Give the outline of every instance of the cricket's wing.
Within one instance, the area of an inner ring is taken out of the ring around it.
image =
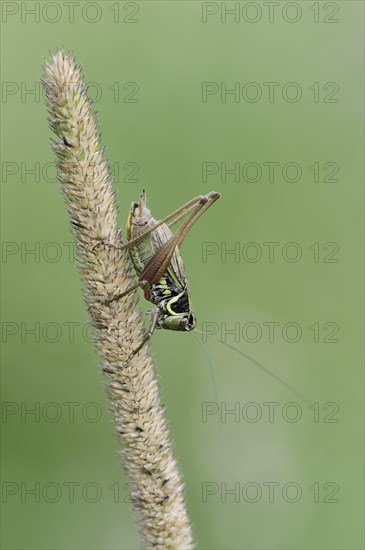
[[[141,280],[145,279],[152,284],[158,281],[167,270],[176,284],[181,289],[185,287],[185,271],[184,267],[177,244],[178,236],[172,232],[166,224],[163,224],[152,233],[152,238],[155,254],[148,263],[143,271],[140,275]]]
[[[178,246],[175,246],[170,262],[170,264],[167,269],[167,270],[178,287],[183,288],[185,280],[185,270]],[[173,233],[166,223],[158,227],[153,233],[153,244],[156,252],[168,241],[173,237]]]
[[[157,281],[159,276],[166,272],[171,263],[171,269],[179,280],[181,285],[185,288],[185,271],[178,248],[184,240],[190,229],[200,217],[221,195],[216,192],[211,192],[207,195],[201,196],[198,203],[192,210],[174,235],[168,229],[164,223],[156,230],[156,239],[159,239],[162,244],[145,268],[140,276],[145,275],[147,281],[151,280],[153,282]],[[186,212],[181,216],[185,216]]]

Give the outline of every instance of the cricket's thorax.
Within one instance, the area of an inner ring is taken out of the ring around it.
[[[132,205],[127,223],[127,240],[131,240],[139,236],[155,224],[156,220],[151,215],[149,210],[145,208],[142,216],[138,214],[140,210],[138,203],[133,203]],[[153,242],[153,233],[130,246],[129,253],[136,272],[139,275],[148,262],[153,256],[156,251]]]

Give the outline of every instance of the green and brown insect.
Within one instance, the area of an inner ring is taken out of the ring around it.
[[[196,325],[196,318],[193,312],[189,286],[185,274],[184,266],[179,249],[186,235],[197,220],[221,195],[217,192],[211,192],[206,195],[200,195],[189,201],[166,217],[159,221],[153,218],[146,204],[146,195],[143,190],[139,202],[132,203],[127,221],[126,234],[127,241],[122,244],[120,248],[128,250],[132,262],[138,278],[138,282],[111,300],[122,298],[139,287],[143,288],[145,298],[156,306],[151,315],[151,323],[149,329],[140,343],[127,359],[126,364],[139,352],[150,338],[156,328],[179,331],[192,331]],[[175,233],[171,231],[170,227],[185,218],[185,220]]]
[[[119,248],[123,250],[127,249],[138,278],[137,282],[122,293],[110,299],[109,302],[122,298],[139,287],[143,288],[145,298],[156,306],[151,315],[151,324],[143,339],[126,360],[124,366],[140,351],[153,334],[155,329],[163,329],[188,332],[192,331],[196,325],[196,319],[192,306],[189,286],[185,275],[185,271],[179,248],[190,229],[197,220],[221,196],[217,191],[195,197],[173,212],[159,221],[153,218],[146,204],[146,195],[143,190],[139,202],[133,202],[130,209],[126,229],[126,242],[122,242]],[[218,341],[252,362],[304,401],[309,403],[309,400],[285,381],[249,355],[226,342],[219,340]],[[175,233],[171,231],[170,227],[179,222],[186,218]],[[207,336],[211,335],[198,331]]]

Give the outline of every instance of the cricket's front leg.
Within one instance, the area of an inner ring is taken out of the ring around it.
[[[161,314],[160,308],[156,308],[152,311],[151,316],[151,322],[150,327],[148,331],[145,335],[141,342],[133,351],[128,357],[126,361],[123,362],[122,366],[124,367],[128,365],[131,360],[135,355],[139,353],[144,346],[152,336],[156,327],[157,322],[160,318]]]

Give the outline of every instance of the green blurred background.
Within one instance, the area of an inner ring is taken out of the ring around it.
[[[79,275],[69,253],[72,240],[61,194],[54,177],[45,108],[39,84],[42,60],[60,46],[73,51],[82,67],[99,115],[103,140],[115,172],[122,225],[131,203],[145,187],[154,217],[162,217],[196,195],[215,189],[223,198],[195,225],[182,249],[199,327],[204,328],[250,355],[304,394],[310,403],[301,400],[240,355],[210,339],[206,344],[216,377],[219,403],[209,416],[202,416],[214,399],[204,352],[192,336],[158,331],[151,342],[183,477],[198,548],[292,549],[363,548],[363,373],[362,369],[363,191],[363,3],[359,1],[331,2],[236,2],[226,2],[80,2],[2,2],[2,244],[2,333],[3,351],[2,484],[3,493],[2,546],[8,549],[137,549],[140,543],[120,463],[98,361],[88,333]],[[220,95],[224,87],[242,92],[238,97]],[[243,171],[224,176],[224,163]],[[270,182],[267,162],[279,163]],[[204,81],[215,93],[202,100]],[[270,262],[268,242],[278,243]],[[216,173],[203,177],[204,162]],[[269,338],[269,323],[276,323],[274,338]],[[226,409],[235,409],[240,416],[224,415]],[[269,82],[275,82],[274,96],[269,97]],[[302,258],[292,262],[295,252],[293,241]],[[303,96],[290,102],[299,88]],[[223,334],[234,327],[240,334]],[[238,257],[223,251],[237,249]],[[302,176],[294,182],[298,165]],[[224,12],[235,7],[235,15]]]

